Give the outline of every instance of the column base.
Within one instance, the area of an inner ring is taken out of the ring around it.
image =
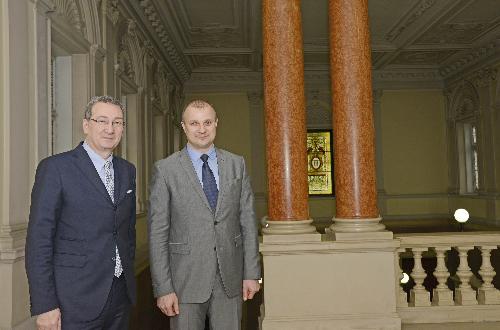
[[[326,233],[353,233],[376,232],[385,231],[385,226],[379,222],[383,219],[381,217],[373,218],[350,219],[340,218],[335,218],[335,217],[331,220],[335,223],[325,230]]]
[[[262,226],[262,230],[263,234],[270,235],[282,235],[313,234],[317,234],[316,229],[312,224],[313,220],[311,219],[305,220],[283,221],[276,221],[268,220],[267,215],[261,220]]]

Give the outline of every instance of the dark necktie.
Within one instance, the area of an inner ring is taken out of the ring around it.
[[[202,177],[203,189],[212,210],[214,213],[216,208],[218,196],[218,191],[216,181],[213,173],[209,166],[208,161],[208,155],[204,154],[199,157],[203,160],[202,173]]]

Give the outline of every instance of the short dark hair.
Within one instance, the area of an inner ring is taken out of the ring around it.
[[[85,107],[84,118],[85,119],[89,120],[92,116],[92,110],[93,106],[97,103],[106,103],[115,105],[120,107],[121,110],[123,115],[125,114],[125,106],[117,99],[111,96],[105,95],[101,95],[103,96],[93,96]]]

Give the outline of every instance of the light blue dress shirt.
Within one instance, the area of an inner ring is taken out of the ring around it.
[[[202,175],[202,170],[203,162],[200,157],[203,153],[197,151],[191,148],[189,144],[187,144],[187,150],[200,183],[203,188]],[[220,191],[219,184],[219,180],[218,167],[216,150],[214,146],[212,145],[207,153],[208,157],[208,164],[214,175],[216,182],[218,190]]]
[[[105,163],[107,160],[111,161],[111,174],[114,181],[114,170],[112,161],[114,156],[110,155],[108,159],[104,159],[98,154],[84,141],[83,146],[90,158],[99,176],[103,183],[104,185],[105,183],[105,171],[104,167]]]

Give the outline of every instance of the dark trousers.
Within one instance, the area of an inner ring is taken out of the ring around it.
[[[114,277],[108,298],[101,313],[97,319],[86,322],[75,322],[64,318],[64,313],[62,316],[62,330],[124,330],[128,329],[129,317],[131,306],[130,300],[128,296],[125,276],[122,275],[118,278]]]

